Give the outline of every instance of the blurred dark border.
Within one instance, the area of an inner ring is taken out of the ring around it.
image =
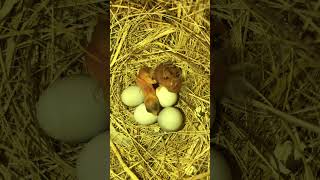
[[[111,98],[107,98],[106,114],[106,118],[107,122],[109,122],[107,125],[107,139],[109,140],[107,144],[107,148],[109,151],[107,151],[107,176],[110,180],[110,99]],[[110,1],[106,1],[107,5],[106,13],[108,21],[107,24],[106,30],[109,38],[108,39],[106,52],[107,56],[107,64],[110,64]],[[108,97],[110,97],[110,66],[108,66],[108,67],[106,70],[108,75],[107,78],[107,84],[106,93]]]

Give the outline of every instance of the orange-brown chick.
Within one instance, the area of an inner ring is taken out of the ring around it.
[[[145,96],[144,103],[146,107],[146,110],[150,113],[155,114],[153,115],[158,115],[160,111],[160,104],[158,99],[157,96],[156,96],[152,94],[147,94],[149,95]]]
[[[156,92],[153,86],[156,82],[156,81],[152,79],[151,71],[153,71],[148,67],[144,67],[140,69],[138,75],[136,79],[136,83],[143,91],[144,97],[145,97],[144,101],[146,108],[147,111],[154,114],[154,115],[158,115],[158,114],[160,110],[160,104],[158,99],[156,95]]]
[[[149,67],[146,66],[142,67],[139,71],[138,76],[139,78],[144,80],[145,81],[147,82],[145,83],[152,84],[156,84],[157,82],[157,81],[153,79],[152,73],[153,73],[152,69]]]
[[[164,62],[166,63],[162,63],[157,66],[153,74],[155,80],[161,85],[165,87],[171,92],[177,93],[180,91],[182,84],[182,73],[181,69],[176,66],[170,62]]]

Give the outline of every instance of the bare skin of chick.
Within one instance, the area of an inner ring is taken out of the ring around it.
[[[158,83],[159,81],[159,84],[165,87],[171,92],[177,93],[180,91],[182,84],[182,72],[180,68],[169,62],[164,62],[166,63],[161,63],[161,64],[157,66],[153,74],[153,76]]]
[[[153,79],[152,74],[153,72],[151,68],[149,67],[143,66],[145,67],[143,67],[139,70],[138,77],[139,78],[144,80],[145,81],[147,82],[145,83],[152,84],[156,84],[157,82],[157,81]]]
[[[143,91],[143,93],[145,97],[144,101],[146,108],[147,111],[157,116],[160,111],[160,104],[158,99],[156,95],[156,92],[153,86],[156,82],[156,81],[152,79],[151,72],[152,71],[151,69],[147,67],[142,67],[144,68],[141,68],[136,79],[136,83]]]

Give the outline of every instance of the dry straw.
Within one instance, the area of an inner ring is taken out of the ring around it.
[[[110,80],[111,122],[111,133],[113,137],[110,150],[111,178],[118,179],[181,179],[193,177],[203,179],[209,179],[209,115],[210,60],[210,46],[209,1],[111,1],[111,53],[110,64],[111,76]],[[183,70],[183,85],[177,106],[185,113],[185,126],[181,131],[173,133],[164,133],[157,124],[148,126],[138,125],[133,119],[133,108],[129,108],[122,104],[120,98],[121,92],[127,87],[134,84],[137,71],[144,65],[155,68],[156,65],[170,60]]]
[[[83,144],[69,144],[56,141],[46,135],[38,126],[35,107],[39,96],[55,79],[73,74],[82,74],[83,48],[87,43],[97,13],[105,13],[106,7],[104,3],[97,3],[97,1],[73,1],[69,3],[62,1],[55,1],[55,5],[50,0],[38,1],[29,0],[23,1],[12,0],[14,1],[1,1],[0,6],[0,124],[0,179],[8,180],[12,179],[43,180],[62,179],[71,180],[75,179],[75,164],[77,155]]]
[[[320,92],[319,83],[320,65],[319,61],[320,13],[320,5],[318,0],[303,1],[296,1],[266,0],[262,1],[248,0],[238,1],[215,1],[213,12],[216,18],[224,19],[231,27],[231,31],[229,40],[236,51],[237,67],[242,67],[241,75],[245,78],[237,78],[238,82],[232,83],[233,91],[238,91],[245,85],[247,91],[242,101],[228,98],[222,102],[225,108],[219,133],[212,140],[226,147],[235,157],[243,173],[242,179],[248,180],[255,179],[301,179],[310,180],[319,179],[320,166],[319,161],[319,135],[320,131],[319,122],[320,116],[319,112]]]
[[[110,174],[113,179],[128,179],[136,177],[140,179],[208,179],[209,157],[209,20],[209,1],[112,1],[111,14],[111,106],[111,170]],[[249,65],[253,69],[245,69],[243,73],[248,81],[243,82],[251,91],[250,97],[256,100],[246,103],[227,100],[223,102],[225,108],[219,133],[212,140],[228,148],[238,161],[243,174],[243,179],[285,179],[290,176],[294,179],[319,179],[320,166],[319,161],[319,137],[318,128],[320,116],[319,71],[320,4],[318,0],[300,1],[286,1],[220,0],[213,5],[215,17],[225,20],[232,26],[230,41],[238,51],[237,56],[242,67]],[[40,93],[56,79],[67,75],[81,73],[84,50],[93,27],[96,13],[106,13],[105,0],[91,0],[55,1],[44,0],[40,1],[27,0],[23,1],[10,0],[0,2],[0,163],[0,179],[75,179],[75,161],[82,144],[68,144],[55,141],[48,137],[39,129],[35,116],[35,106]],[[124,88],[134,83],[135,74],[142,65],[154,66],[169,59],[182,68],[184,81],[178,105],[186,115],[186,124],[183,130],[176,133],[163,133],[156,125],[148,126],[138,126],[132,119],[132,109],[128,109],[120,102],[119,95]]]
[[[207,175],[209,164],[209,113],[197,116],[196,107],[202,107],[204,112],[208,112],[209,104],[209,2],[167,1],[158,2],[150,1],[113,1],[111,11],[111,63],[110,67],[112,74],[110,81],[111,85],[111,117],[113,144],[111,150],[111,178],[116,179],[127,179],[135,176],[141,179],[179,179],[196,175]],[[39,95],[56,79],[73,74],[84,73],[82,68],[84,49],[90,37],[94,24],[94,19],[98,13],[106,14],[106,3],[98,0],[58,1],[53,2],[48,0],[40,1],[15,1],[0,2],[0,69],[0,93],[1,97],[0,114],[0,179],[75,179],[75,164],[77,155],[83,144],[69,144],[55,141],[39,129],[35,115],[35,108]],[[120,103],[119,95],[124,88],[134,83],[135,74],[142,65],[154,66],[169,59],[183,69],[184,84],[178,106],[182,109],[186,116],[186,126],[181,132],[167,134],[159,130],[158,125],[148,126],[138,126],[132,119],[132,109],[128,109]]]

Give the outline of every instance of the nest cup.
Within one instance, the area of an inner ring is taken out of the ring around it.
[[[209,165],[210,155],[209,150],[210,96],[210,49],[209,2],[187,2],[183,3],[172,1],[170,5],[159,2],[148,3],[143,1],[138,4],[133,1],[115,1],[111,9],[110,24],[111,28],[110,45],[111,49],[110,66],[110,76],[111,141],[117,148],[111,150],[110,160],[111,178],[120,179],[130,176],[142,179],[179,179],[187,177],[200,176],[209,178]],[[121,101],[120,96],[123,90],[131,85],[135,85],[135,80],[138,70],[144,66],[155,68],[159,63],[170,61],[182,70],[183,85],[179,95],[179,102],[174,106],[178,108],[184,113],[184,126],[180,131],[169,133],[162,131],[157,123],[147,126],[137,124],[133,118],[134,108],[127,107]],[[177,6],[177,10],[164,11]],[[133,168],[124,170],[124,166]],[[116,156],[117,153],[124,155],[120,157]],[[131,156],[123,156],[128,153]]]

